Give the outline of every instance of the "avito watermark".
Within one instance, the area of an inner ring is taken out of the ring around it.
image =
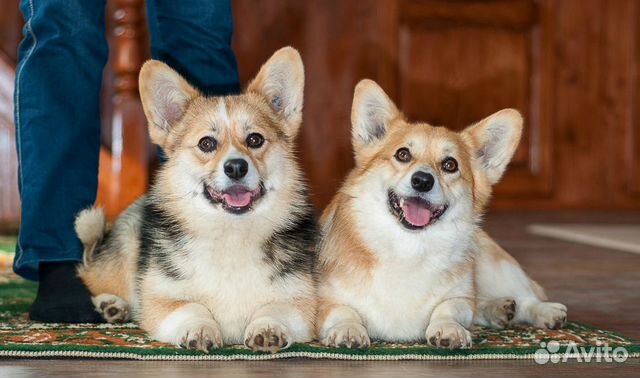
[[[629,354],[626,348],[619,346],[614,348],[605,343],[596,342],[596,346],[578,346],[574,341],[570,341],[566,346],[561,346],[558,341],[540,342],[540,348],[535,353],[534,360],[539,364],[555,363],[571,361],[582,362],[616,362],[620,363],[624,362],[628,359]],[[563,352],[560,348],[564,348]]]

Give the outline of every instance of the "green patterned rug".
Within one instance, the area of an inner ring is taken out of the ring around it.
[[[317,343],[297,344],[277,354],[254,353],[241,346],[230,346],[206,353],[177,348],[171,345],[152,340],[133,323],[116,325],[106,324],[74,324],[40,323],[28,321],[27,312],[36,292],[36,284],[19,278],[10,272],[10,265],[16,238],[0,237],[0,357],[17,358],[101,358],[143,360],[265,360],[300,357],[320,359],[367,360],[455,360],[478,359],[534,359],[542,363],[563,358],[588,358],[590,352],[594,360],[600,355],[605,358],[603,346],[626,353],[628,357],[640,357],[640,342],[610,332],[571,321],[563,330],[547,330],[524,327],[498,331],[478,328],[473,330],[473,348],[464,350],[450,350],[433,348],[424,344],[397,344],[374,341],[371,348],[364,350],[326,348]]]
[[[35,295],[36,284],[13,277],[9,282],[0,285],[0,356],[18,358],[105,358],[143,360],[265,360],[298,357],[321,359],[367,360],[451,360],[474,359],[532,359],[553,360],[554,352],[578,352],[582,346],[588,352],[591,347],[601,347],[605,344],[613,348],[623,347],[629,357],[640,357],[640,343],[605,330],[598,329],[577,323],[570,323],[562,330],[544,330],[525,327],[500,331],[477,329],[473,332],[474,346],[470,349],[453,351],[433,348],[423,344],[399,344],[374,342],[371,348],[366,350],[339,349],[327,348],[315,343],[294,345],[287,350],[274,354],[254,353],[241,346],[231,346],[208,353],[181,349],[150,339],[133,323],[119,325],[99,324],[45,324],[28,321],[26,313]]]

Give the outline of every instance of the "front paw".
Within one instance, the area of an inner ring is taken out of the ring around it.
[[[472,340],[470,332],[457,322],[453,321],[445,321],[441,322],[430,323],[426,331],[426,338],[428,343],[433,346],[442,347],[451,349],[464,348],[470,348],[472,345]]]
[[[285,326],[276,320],[271,318],[261,318],[254,321],[246,327],[245,336],[245,346],[253,351],[268,352],[275,353],[290,346],[288,332]]]
[[[517,305],[515,299],[511,298],[498,298],[485,303],[485,307],[481,310],[484,312],[484,316],[489,327],[496,329],[504,329],[510,326],[515,316]]]
[[[123,299],[115,295],[109,294],[101,294],[91,298],[97,312],[99,312],[108,323],[123,323],[129,321],[131,318],[131,313],[129,304]]]
[[[554,329],[560,329],[566,324],[567,316],[567,309],[565,305],[559,303],[547,302],[536,303],[531,309],[532,319],[532,324],[536,327]]]
[[[321,341],[325,345],[331,347],[360,348],[366,348],[370,346],[370,339],[364,326],[356,322],[349,322],[336,325],[329,330],[326,337]]]
[[[205,352],[215,348],[219,348],[223,346],[223,340],[221,332],[218,325],[214,321],[210,322],[204,322],[183,327],[178,332],[178,346],[192,350],[199,350]]]

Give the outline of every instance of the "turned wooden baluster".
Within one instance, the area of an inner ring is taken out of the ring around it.
[[[149,145],[146,128],[146,122],[139,99],[137,80],[142,61],[144,38],[143,0],[113,0],[108,2],[107,11],[108,38],[111,53],[109,66],[113,71],[113,82],[104,84],[113,86],[113,91],[106,90],[105,93],[112,92],[110,111],[106,118],[111,130],[111,151],[102,148],[101,155],[98,198],[97,203],[103,206],[109,218],[113,218],[146,190],[148,182]]]

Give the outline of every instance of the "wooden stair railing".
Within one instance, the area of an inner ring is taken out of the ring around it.
[[[146,130],[146,122],[139,98],[138,89],[138,72],[143,62],[146,40],[143,0],[112,0],[107,2],[107,34],[110,50],[110,57],[107,69],[112,74],[106,74],[103,86],[103,131],[103,135],[111,148],[101,150],[99,184],[97,204],[104,208],[108,218],[112,219],[138,197],[146,191],[149,174],[149,164],[154,158]]]

